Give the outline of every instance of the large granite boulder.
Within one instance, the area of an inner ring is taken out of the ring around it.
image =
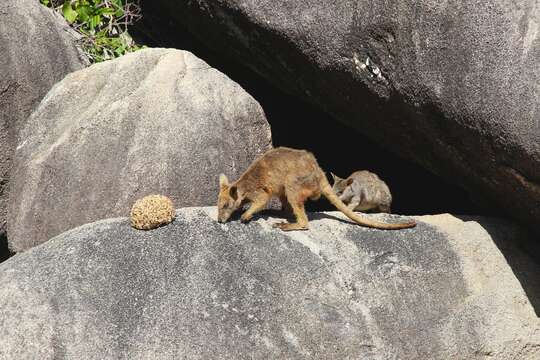
[[[156,193],[169,196],[177,207],[215,204],[218,190],[218,176],[221,171],[235,179],[259,155],[271,147],[271,133],[263,111],[259,104],[237,84],[190,53],[171,49],[146,49],[71,74],[54,86],[21,130],[12,173],[8,228],[8,240],[13,251],[25,250],[67,230],[98,219],[127,215],[136,198]]]
[[[0,5],[0,73],[0,130],[0,238],[6,229],[9,174],[14,150],[16,145],[18,128],[22,125],[31,112],[53,85],[60,80],[68,73],[83,68],[88,61],[76,45],[76,37],[62,17],[43,6],[36,0],[1,0]]]
[[[302,232],[285,233],[270,227],[277,219],[265,216],[247,225],[237,222],[218,224],[214,208],[186,208],[178,211],[176,220],[170,225],[151,231],[134,231],[126,218],[106,220],[82,226],[62,234],[42,245],[17,255],[0,265],[0,358],[143,359],[465,359],[485,357],[496,359],[538,359],[540,355],[540,322],[531,303],[540,293],[540,268],[519,251],[507,249],[507,244],[520,237],[520,230],[508,224],[491,223],[485,219],[465,222],[449,215],[420,217],[417,228],[400,231],[383,231],[364,228],[348,222],[338,213],[311,214],[311,230]],[[523,288],[535,290],[528,294]]]
[[[183,1],[157,0],[143,2],[147,22],[156,19],[152,25],[157,29],[169,23],[167,17],[179,27],[186,27],[209,46],[246,64],[284,90],[304,98],[401,155],[414,160],[449,181],[468,189],[472,197],[494,205],[540,232],[540,8],[537,0],[525,0],[518,4],[510,0],[440,1],[436,0],[398,1],[339,0],[335,1],[216,0]]]

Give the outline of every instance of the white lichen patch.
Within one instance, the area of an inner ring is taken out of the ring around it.
[[[319,257],[321,257],[321,249],[320,244],[314,241],[303,231],[297,231],[295,232],[290,232],[289,236],[293,240],[300,243],[308,248],[311,252]]]
[[[540,22],[536,16],[530,16],[528,20],[527,32],[523,38],[523,50],[522,54],[524,59],[528,55],[535,42],[538,38],[540,31]],[[538,9],[538,1],[537,4],[536,14],[540,14],[540,9]]]
[[[365,56],[365,58],[361,59],[359,53],[353,53],[353,63],[355,64],[356,70],[360,73],[366,73],[370,79],[374,79],[378,81],[385,82],[386,78],[384,77],[380,68],[369,56]]]
[[[295,351],[297,351],[304,356],[310,357],[308,356],[312,355],[304,349],[302,348],[296,335],[291,331],[283,327],[282,329],[282,333],[284,337],[284,338],[288,344],[293,345],[291,346],[297,350]]]
[[[19,150],[25,146],[28,140],[24,140],[23,142],[16,147],[16,150]]]

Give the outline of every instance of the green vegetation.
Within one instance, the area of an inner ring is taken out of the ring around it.
[[[118,0],[39,0],[44,5],[53,8],[60,12],[76,31],[82,35],[82,47],[92,62],[99,62],[118,57],[141,48],[132,39],[127,30],[128,26],[140,19],[141,13],[138,1]]]

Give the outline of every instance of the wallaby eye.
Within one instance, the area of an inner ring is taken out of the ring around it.
[[[233,203],[230,201],[225,201],[223,204],[223,208],[225,209],[229,209],[232,208]]]

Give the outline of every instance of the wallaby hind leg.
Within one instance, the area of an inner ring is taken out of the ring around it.
[[[351,201],[347,206],[350,210],[355,211],[355,210],[360,204],[360,198],[356,197],[353,197]]]
[[[273,225],[274,227],[278,227],[283,231],[302,230],[308,230],[308,219],[304,207],[304,202],[307,197],[303,197],[301,192],[289,191],[285,194],[287,195],[287,199],[292,208],[294,214],[296,218],[296,223],[290,223],[284,222]]]
[[[266,205],[270,199],[270,196],[266,193],[259,193],[252,201],[249,208],[242,214],[241,219],[242,222],[247,222],[251,220],[254,214],[262,210],[266,207]]]

